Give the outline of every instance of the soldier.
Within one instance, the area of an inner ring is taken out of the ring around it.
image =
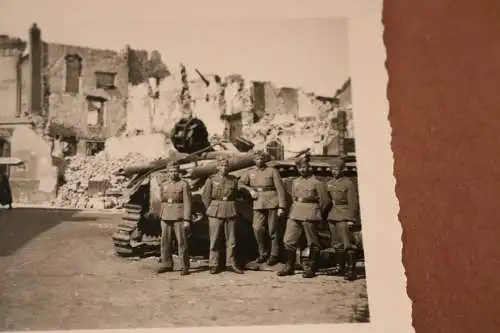
[[[254,201],[253,206],[253,228],[258,245],[259,253],[258,263],[264,263],[267,259],[270,266],[277,264],[279,262],[280,240],[277,234],[278,229],[277,225],[278,217],[284,213],[286,203],[284,186],[277,170],[266,165],[263,158],[264,156],[264,151],[257,151],[255,155],[255,162],[257,169],[250,172],[240,178],[240,186],[248,188]],[[268,249],[268,244],[269,240],[266,236],[266,228],[271,241],[270,252]]]
[[[357,183],[345,174],[345,164],[343,160],[340,165],[332,165],[332,171],[334,178],[328,182],[328,190],[334,203],[327,218],[332,238],[332,247],[338,251],[340,262],[337,268],[337,273],[344,274],[346,280],[355,280],[354,262],[355,248],[352,244],[351,240],[353,236],[350,231],[350,226],[358,221],[359,205]]]
[[[202,199],[207,209],[206,213],[208,217],[209,225],[210,246],[209,265],[211,274],[216,274],[221,272],[220,257],[220,253],[223,248],[225,237],[226,255],[226,265],[229,270],[241,275],[244,271],[237,266],[235,254],[236,242],[235,226],[237,213],[235,203],[235,199],[238,189],[238,181],[236,177],[228,175],[229,169],[229,161],[223,157],[217,158],[217,165],[218,173],[208,178],[203,189],[202,195]]]
[[[173,163],[169,163],[167,170],[167,180],[160,185],[161,208],[160,213],[162,233],[161,242],[161,266],[158,270],[158,274],[173,270],[172,251],[172,246],[173,235],[174,233],[178,244],[178,250],[181,261],[181,275],[188,275],[190,266],[187,236],[187,231],[189,230],[191,218],[191,190],[189,184],[180,178],[179,173],[179,166]]]
[[[284,239],[284,245],[287,255],[287,262],[284,268],[276,274],[280,276],[293,275],[296,257],[296,250],[302,233],[304,231],[310,252],[310,264],[304,269],[303,278],[313,278],[316,272],[321,248],[319,240],[318,229],[318,225],[324,218],[326,211],[331,203],[325,184],[320,181],[312,174],[308,154],[306,156],[296,161],[296,163],[300,176],[293,181],[291,194],[293,198],[293,202],[287,223]]]

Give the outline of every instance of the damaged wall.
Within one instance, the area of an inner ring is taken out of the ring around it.
[[[128,68],[126,55],[113,51],[50,43],[45,43],[46,66],[45,73],[47,80],[49,97],[48,102],[49,118],[56,122],[75,127],[81,136],[88,137],[95,136],[105,138],[113,136],[125,125],[126,117],[126,102],[128,94]],[[94,112],[102,113],[102,123],[98,125],[92,125],[89,103],[88,97],[102,101],[102,109]],[[69,67],[68,62],[72,60],[68,57],[74,57],[75,61],[80,63],[80,72],[75,71],[72,75],[68,73]],[[99,71],[110,77],[104,85],[100,81],[98,75]],[[73,89],[67,82],[74,79],[78,82]]]
[[[272,141],[279,140],[285,147],[287,157],[297,151],[310,147],[318,154],[324,153],[339,154],[338,136],[335,119],[337,106],[333,98],[318,97],[301,89],[286,87],[276,87],[272,82],[255,82],[245,80],[241,75],[233,74],[222,79],[216,75],[198,73],[198,77],[186,77],[192,115],[204,121],[211,135],[221,135],[229,129],[228,135],[232,138],[242,135],[254,141],[257,147],[264,148]],[[153,98],[147,87],[154,86],[154,82],[129,88],[129,129],[141,127],[144,132],[153,131],[169,133],[173,125],[183,116],[180,101],[183,85],[181,69],[170,72],[169,76],[161,80],[157,88],[157,98]],[[348,115],[352,121],[352,112],[348,111]],[[151,126],[147,125],[149,114]],[[138,117],[132,117],[132,113]]]
[[[0,35],[0,100],[2,103],[0,110],[0,116],[5,117],[14,117],[17,113],[20,101],[19,96],[19,88],[20,80],[18,66],[23,52],[26,46],[26,43],[19,39],[10,37],[6,35]]]
[[[55,195],[57,184],[57,168],[52,165],[52,159],[50,149],[50,145],[37,133],[33,129],[29,120],[18,119],[7,122],[0,123],[0,130],[7,130],[13,132],[8,142],[10,142],[11,155],[22,159],[25,163],[25,168],[11,168],[10,179],[14,203],[48,203]]]

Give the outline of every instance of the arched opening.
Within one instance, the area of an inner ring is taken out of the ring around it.
[[[280,139],[276,139],[271,141],[266,145],[266,150],[267,152],[270,156],[272,160],[284,160],[284,147]]]

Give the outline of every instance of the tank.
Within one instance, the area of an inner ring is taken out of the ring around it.
[[[237,140],[236,144],[219,140],[209,142],[206,128],[202,121],[196,118],[187,118],[179,121],[173,128],[171,135],[171,141],[176,151],[167,158],[157,160],[147,164],[121,169],[117,173],[131,179],[123,195],[127,202],[123,207],[123,215],[122,220],[112,238],[116,254],[120,256],[143,256],[159,255],[161,228],[160,221],[152,212],[157,211],[160,203],[158,199],[153,197],[150,180],[152,175],[164,172],[168,163],[173,161],[179,164],[181,169],[181,177],[189,183],[192,189],[193,211],[191,233],[189,237],[190,255],[194,257],[206,257],[209,248],[208,227],[208,221],[203,213],[205,209],[201,199],[201,190],[207,178],[216,173],[216,159],[220,156],[227,156],[229,160],[229,168],[231,173],[254,166],[254,152],[250,149],[254,146],[249,142],[241,138]],[[241,242],[244,246],[240,250],[244,260],[250,260],[257,255],[257,246],[253,238],[253,232],[251,227],[252,211],[250,195],[242,189],[241,198],[237,203],[238,213],[238,231],[239,237],[248,241]]]
[[[153,197],[150,181],[152,175],[163,172],[169,162],[174,161],[180,165],[181,177],[189,183],[192,189],[193,211],[191,231],[188,239],[191,257],[207,259],[209,250],[208,222],[204,213],[205,209],[201,199],[201,191],[207,178],[216,172],[216,160],[219,155],[228,156],[230,173],[238,178],[255,167],[254,160],[253,144],[241,138],[234,142],[217,141],[209,142],[204,124],[196,118],[182,120],[174,126],[171,136],[173,144],[177,151],[167,158],[120,170],[119,173],[131,179],[123,195],[128,200],[123,209],[123,218],[112,238],[116,253],[120,256],[159,256],[161,228],[159,219],[150,213],[157,211],[160,203],[158,199]],[[252,228],[252,200],[250,194],[242,188],[240,198],[236,201],[238,214],[237,235],[239,241],[238,253],[241,261],[249,269],[261,269],[251,264],[258,256],[257,247]],[[267,154],[267,163],[278,170],[288,192],[288,203],[291,199],[290,191],[293,180],[299,176],[293,159],[281,161],[271,160]],[[327,180],[333,176],[330,170],[331,165],[342,160],[341,156],[326,156],[312,155],[311,164],[314,174],[320,179]],[[320,230],[322,247],[321,266],[329,267],[335,264],[335,259],[330,248],[331,241],[327,223],[321,223]],[[299,266],[307,252],[305,239],[303,239],[301,248],[298,252]],[[362,258],[361,228],[354,233],[361,250],[359,258]],[[346,163],[355,178],[355,157]],[[279,224],[282,229],[278,231],[282,237],[286,223],[286,213]],[[307,153],[304,151],[297,154],[297,156]],[[176,248],[174,243],[174,253]]]

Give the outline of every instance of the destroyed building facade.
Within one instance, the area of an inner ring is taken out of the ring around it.
[[[234,139],[240,136],[252,140],[258,149],[266,149],[277,159],[286,158],[305,148],[312,148],[313,153],[338,155],[343,151],[354,151],[354,144],[340,140],[341,136],[353,138],[350,80],[330,96],[322,97],[294,87],[279,87],[268,81],[251,81],[238,74],[223,76],[213,73],[202,73],[197,69],[183,66],[167,68],[158,52],[132,49],[128,45],[120,52],[46,42],[42,38],[41,29],[35,24],[30,28],[28,42],[4,35],[0,35],[0,97],[3,104],[0,110],[0,156],[17,156],[26,161],[26,169],[12,169],[11,178],[15,200],[20,201],[36,202],[55,193],[57,176],[50,139],[58,135],[68,143],[67,155],[91,155],[105,148],[108,156],[124,156],[128,153],[144,153],[144,149],[149,149],[148,157],[168,154],[168,135],[174,124],[187,112],[200,119],[205,123],[210,134]],[[138,134],[144,136],[144,140],[131,144]],[[148,146],[138,143],[147,140]]]

